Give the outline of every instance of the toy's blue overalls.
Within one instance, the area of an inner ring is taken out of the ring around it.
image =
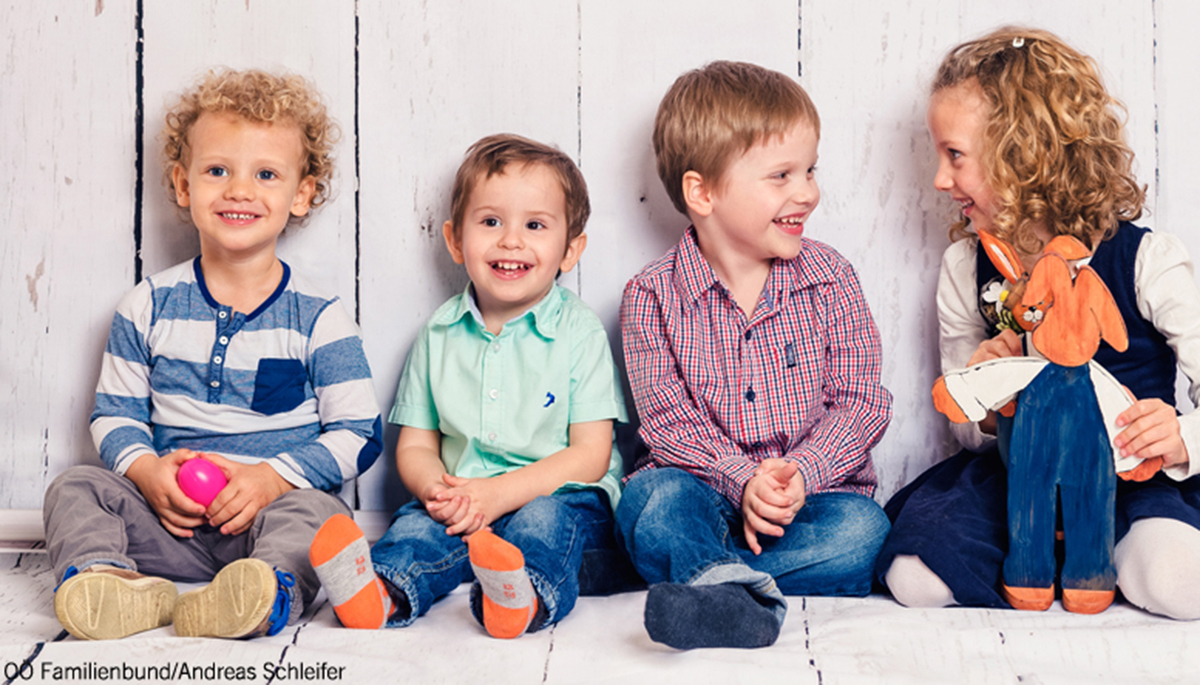
[[[1112,451],[1095,393],[1088,366],[1066,367],[1050,363],[1041,371],[1020,395],[1007,456],[1009,475],[1008,505],[1010,550],[1004,564],[1004,581],[1009,587],[1048,588],[1055,580],[1054,542],[1057,500],[1061,498],[1065,553],[1061,582],[1064,589],[1114,590],[1116,575],[1111,561],[1114,544],[1114,509],[1116,482]],[[1044,421],[1047,415],[1062,417],[1061,421]]]

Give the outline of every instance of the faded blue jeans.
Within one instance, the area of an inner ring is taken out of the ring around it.
[[[538,497],[518,510],[499,518],[491,524],[493,532],[522,551],[525,559],[526,570],[543,607],[538,613],[546,619],[528,628],[532,632],[562,619],[571,611],[580,592],[580,568],[586,554],[616,552],[612,529],[612,514],[607,495],[596,488]],[[388,627],[405,627],[428,611],[432,604],[464,582],[474,580],[467,547],[460,537],[447,535],[445,526],[433,520],[419,502],[413,501],[398,509],[387,532],[372,548],[374,570],[405,595],[412,610],[408,617],[389,619]],[[477,581],[472,589],[473,605],[479,594]]]
[[[870,592],[874,562],[891,526],[881,507],[871,498],[853,493],[835,492],[811,494],[781,538],[757,535],[763,552],[756,556],[745,543],[741,513],[723,496],[691,474],[678,468],[657,468],[637,473],[628,481],[616,513],[617,539],[629,554],[636,569],[650,584],[663,582],[702,585],[733,582],[743,584],[782,621],[788,607],[782,595],[864,596]]]

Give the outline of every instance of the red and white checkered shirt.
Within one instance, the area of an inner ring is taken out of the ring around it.
[[[797,259],[775,261],[753,315],[748,319],[700,252],[694,229],[689,230],[677,247],[643,269],[626,287],[621,308],[621,327],[627,368],[648,454],[639,459],[635,470],[671,466],[694,473],[740,508],[744,489],[760,461],[773,457],[794,461],[805,480],[807,492],[848,491],[872,496],[876,481],[869,450],[881,437],[891,419],[891,395],[881,384],[881,342],[854,270],[846,259],[827,245],[807,239]]]

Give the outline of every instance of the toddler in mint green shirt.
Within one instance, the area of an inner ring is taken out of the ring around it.
[[[471,147],[455,178],[451,218],[442,228],[454,262],[464,265],[472,282],[440,307],[421,331],[407,361],[390,421],[402,427],[396,450],[397,467],[403,483],[416,499],[399,510],[386,534],[371,549],[348,516],[331,517],[313,541],[310,557],[344,626],[370,628],[407,625],[462,582],[472,580],[471,611],[493,637],[510,638],[556,623],[571,611],[580,592],[580,570],[585,555],[615,556],[611,515],[619,497],[622,462],[612,440],[614,421],[627,421],[621,389],[605,330],[597,317],[577,296],[555,284],[558,275],[575,267],[587,243],[583,230],[590,211],[585,183],[576,165],[560,151],[515,135],[487,136]]]

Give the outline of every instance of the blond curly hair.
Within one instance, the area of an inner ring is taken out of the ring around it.
[[[1027,254],[1037,254],[1044,247],[1031,228],[1040,221],[1054,235],[1072,235],[1092,248],[1115,232],[1120,220],[1136,220],[1142,214],[1146,191],[1132,172],[1133,152],[1124,139],[1125,106],[1106,91],[1093,59],[1073,49],[1049,31],[1010,25],[953,48],[942,62],[931,87],[931,94],[969,82],[977,83],[988,105],[983,161],[991,188],[997,197],[998,210],[994,220],[994,233]],[[952,241],[968,236],[969,219],[963,218],[949,230]]]
[[[315,182],[315,191],[309,206],[314,209],[325,203],[331,195],[331,180],[334,164],[332,150],[340,135],[340,128],[329,115],[319,92],[303,77],[290,74],[274,74],[259,70],[236,70],[222,68],[208,71],[190,88],[182,93],[166,113],[163,132],[164,182],[172,202],[177,197],[171,170],[178,164],[186,165],[188,161],[188,133],[203,113],[233,113],[250,121],[266,123],[287,122],[296,124],[301,129],[306,158],[302,176],[311,176]],[[306,217],[291,216],[290,223],[301,223]]]

